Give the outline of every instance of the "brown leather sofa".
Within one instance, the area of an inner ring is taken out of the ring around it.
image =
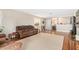
[[[16,28],[16,32],[19,34],[20,38],[24,38],[29,36],[34,35],[38,33],[38,29],[36,29],[31,25],[23,25],[21,26],[17,26]]]

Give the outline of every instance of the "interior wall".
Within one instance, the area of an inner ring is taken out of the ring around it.
[[[2,23],[4,27],[5,25],[5,33],[8,34],[12,32],[15,32],[16,30],[16,26],[25,25],[34,25],[34,18],[43,19],[39,17],[38,17],[28,14],[21,12],[20,12],[13,10],[2,10],[3,16]]]
[[[3,19],[2,11],[0,11],[0,26],[2,26],[2,17]]]

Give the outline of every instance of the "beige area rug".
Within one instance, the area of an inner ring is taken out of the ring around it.
[[[27,38],[25,38],[22,40],[21,41],[23,42],[23,46],[22,49],[27,50],[62,50],[63,43],[64,37],[62,36],[57,35],[53,34],[43,33],[39,33],[39,34],[31,36]]]

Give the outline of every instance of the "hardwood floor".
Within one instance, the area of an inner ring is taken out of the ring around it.
[[[76,50],[75,47],[76,47],[75,42],[71,37],[71,36],[72,35],[68,34],[64,36],[63,49],[64,50]]]
[[[70,33],[57,32],[55,32],[55,34],[64,36],[63,46],[62,49],[65,50],[78,50],[79,48],[79,43],[72,39],[72,37]]]
[[[76,41],[76,50],[79,50],[79,41]]]

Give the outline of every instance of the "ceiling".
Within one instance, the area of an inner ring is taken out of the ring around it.
[[[77,10],[75,9],[18,9],[19,11],[31,14],[36,16],[43,17],[47,17],[45,18],[52,17],[56,17],[69,16],[73,16]]]

